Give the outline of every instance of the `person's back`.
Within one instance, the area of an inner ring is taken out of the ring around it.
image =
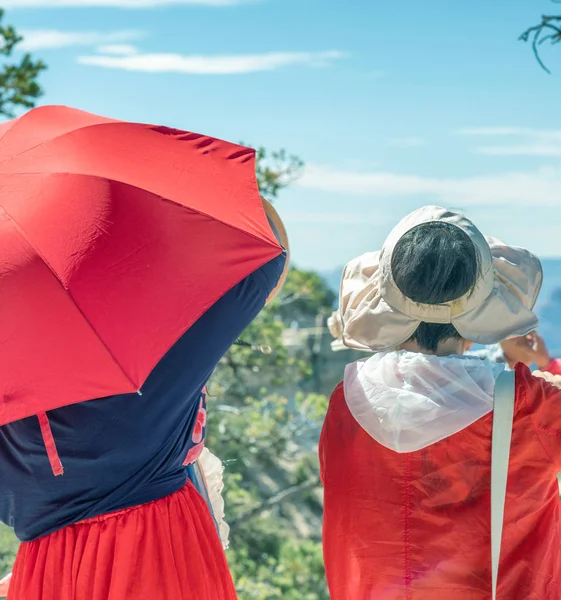
[[[421,598],[486,600],[491,597],[490,492],[493,365],[477,358],[446,358],[394,351],[348,367],[345,385],[341,384],[333,394],[321,438],[320,453],[325,490],[324,547],[326,566],[333,600],[401,600]],[[517,390],[499,582],[499,598],[547,600],[561,596],[561,581],[554,580],[561,575],[561,511],[556,475],[560,468],[550,455],[561,456],[561,418],[554,424],[547,415],[561,399],[561,394],[546,383],[531,376],[526,366],[517,368]],[[477,403],[488,406],[486,414],[458,432],[453,408]]]
[[[237,597],[223,548],[225,528],[216,495],[206,479],[209,453],[203,451],[206,417],[206,384],[219,360],[270,299],[279,291],[287,271],[287,255],[284,251],[237,283],[200,316],[158,363],[138,393],[101,398],[49,411],[47,436],[34,416],[0,427],[0,521],[12,526],[21,542],[13,573],[1,581],[0,593],[4,593],[9,582],[8,600],[120,600],[148,598],[164,600],[196,597],[201,600],[231,600]],[[264,201],[267,217],[278,241],[287,247],[287,237],[276,212]],[[64,477],[55,477],[55,464],[64,466]],[[211,468],[217,469],[217,460],[214,456]]]
[[[8,593],[9,600],[122,600],[147,598],[160,600],[188,598],[230,600],[237,597],[214,517],[188,466],[190,451],[202,443],[204,426],[197,427],[199,413],[204,401],[204,386],[221,357],[261,309],[282,274],[287,259],[284,253],[255,271],[231,289],[191,326],[159,363],[142,388],[142,395],[131,394],[89,401],[51,411],[49,416],[57,453],[65,469],[64,477],[54,477],[37,419],[31,418],[0,427],[0,520],[13,527],[21,543]]]
[[[491,243],[492,251],[472,223],[457,214],[433,207],[416,212],[395,228],[381,253],[367,255],[349,264],[343,277],[340,308],[345,345],[380,353],[346,367],[344,382],[333,393],[320,442],[321,473],[325,489],[324,550],[326,569],[332,600],[490,599],[492,594],[490,504],[491,443],[495,381],[504,366],[462,355],[472,342],[493,343],[510,336],[527,334],[538,324],[531,311],[541,284],[539,261],[524,251]],[[561,518],[557,481],[561,441],[561,393],[545,381],[533,377],[525,366],[517,367],[515,410],[497,598],[551,600],[561,597],[561,558],[558,554]]]

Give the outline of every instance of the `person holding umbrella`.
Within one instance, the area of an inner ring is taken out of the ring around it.
[[[219,360],[277,290],[287,269],[286,239],[272,230],[276,215],[269,205],[265,211],[255,182],[254,151],[205,136],[166,128],[119,122],[62,107],[43,107],[1,127],[0,137],[0,291],[0,519],[14,528],[21,542],[7,597],[11,600],[235,600],[236,594],[213,516],[193,473],[204,434],[204,387]]]

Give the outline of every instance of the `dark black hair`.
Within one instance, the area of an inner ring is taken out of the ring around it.
[[[415,302],[429,305],[439,304],[456,300],[474,289],[480,267],[479,255],[474,245],[467,234],[456,226],[443,222],[428,222],[412,229],[399,240],[393,251],[391,268],[394,281],[402,293]],[[422,322],[411,339],[430,352],[436,352],[439,342],[454,338],[462,338],[452,324],[435,324]]]

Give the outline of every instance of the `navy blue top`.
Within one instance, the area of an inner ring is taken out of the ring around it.
[[[286,256],[279,256],[238,284],[201,317],[163,358],[143,386],[142,395],[130,394],[90,401],[50,411],[49,419],[64,471],[64,476],[53,477],[37,418],[33,417],[0,427],[0,520],[13,527],[20,541],[29,541],[84,519],[159,499],[180,489],[187,482],[183,464],[188,450],[203,388],[221,357],[260,311],[283,271]]]

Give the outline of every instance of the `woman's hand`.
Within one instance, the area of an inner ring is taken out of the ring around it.
[[[516,364],[522,363],[528,366],[535,364],[541,371],[550,364],[551,359],[543,338],[535,332],[528,335],[510,339],[505,341],[501,344],[506,360],[512,369]]]

